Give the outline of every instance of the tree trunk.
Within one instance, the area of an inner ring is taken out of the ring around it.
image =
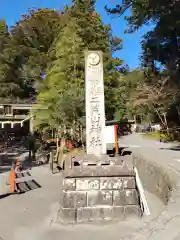
[[[161,122],[164,126],[168,126],[166,125],[167,121],[166,123],[161,116],[160,112],[158,111],[156,107],[154,107],[153,103],[152,106],[157,114]]]
[[[73,138],[75,141],[76,137],[76,122],[77,121],[73,120]]]
[[[56,142],[56,150],[58,150],[59,146],[59,135],[57,131]]]
[[[61,125],[58,129],[56,135],[57,133],[56,138],[56,149],[55,162],[57,163],[58,162],[59,148],[59,142],[62,134],[61,131]]]
[[[163,115],[166,128],[166,129],[169,134],[169,130],[167,122],[166,114],[164,113]]]
[[[57,150],[57,162],[60,167],[63,168],[63,150],[65,146],[65,140],[64,131],[65,129],[61,127],[59,132],[60,144],[60,145]]]
[[[80,133],[81,141],[83,150],[84,152],[84,144],[83,131],[83,127],[84,126],[80,125]]]

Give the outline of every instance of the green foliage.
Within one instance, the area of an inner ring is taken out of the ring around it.
[[[44,131],[51,129],[57,129],[61,126],[83,125],[85,117],[84,84],[84,50],[99,50],[103,51],[106,115],[107,119],[113,119],[119,105],[127,100],[127,95],[122,99],[116,96],[120,93],[119,87],[123,88],[119,81],[120,76],[127,72],[126,67],[118,70],[117,67],[122,65],[123,61],[117,58],[113,58],[112,55],[115,51],[122,49],[122,39],[112,35],[111,26],[103,24],[100,16],[95,9],[95,1],[91,0],[74,0],[73,5],[65,8],[61,13],[50,9],[29,10],[26,15],[22,15],[22,19],[18,22],[9,31],[3,19],[0,23],[0,85],[1,83],[0,98],[4,101],[15,101],[36,100],[37,96],[37,102],[40,110],[34,109],[35,121],[38,129]],[[41,74],[46,74],[45,80],[41,79]]]
[[[126,0],[111,9],[106,6],[107,11],[112,14],[123,15],[129,8],[130,14],[125,17],[128,27],[126,32],[131,33],[138,29],[145,24],[154,24],[154,29],[145,34],[142,41],[142,54],[141,58],[142,68],[130,72],[127,66],[116,69],[124,63],[121,59],[113,58],[112,54],[122,48],[122,39],[112,35],[111,26],[103,24],[100,15],[95,11],[95,0],[73,0],[72,5],[64,8],[62,12],[49,9],[30,10],[9,30],[4,20],[0,20],[0,102],[29,101],[37,100],[41,110],[35,112],[37,126],[41,130],[56,128],[63,125],[71,127],[75,124],[83,126],[85,112],[84,105],[84,53],[85,49],[94,50],[99,50],[103,51],[104,65],[105,100],[106,120],[126,118],[132,118],[139,115],[148,122],[158,118],[165,124],[166,117],[180,119],[179,95],[180,51],[179,37],[180,33],[179,21],[180,1],[168,0]],[[46,79],[42,80],[41,74],[46,74]],[[157,63],[163,67],[163,71],[157,67]]]
[[[18,72],[13,71],[15,66],[16,65],[18,60],[15,56],[14,49],[10,49],[9,47],[9,43],[10,43],[12,38],[8,32],[8,28],[4,20],[1,20],[0,23],[0,81],[1,87],[0,92],[0,96],[1,102],[4,98],[7,103],[9,100],[9,98],[11,98],[15,95],[21,98],[22,94],[22,86],[21,82],[17,79],[16,78]],[[11,79],[15,78],[14,81]]]
[[[133,71],[129,72],[125,74],[121,74],[118,80],[118,85],[116,93],[116,119],[121,119],[128,118],[132,119],[135,114],[136,114],[138,109],[133,104],[134,100],[133,97],[139,84],[143,81],[144,77],[143,73],[140,69],[136,69]]]
[[[128,9],[130,9],[130,15],[125,17],[126,21],[127,19],[128,27],[127,32],[133,32],[140,27],[145,24],[154,24],[154,29],[146,33],[142,42],[143,53],[142,57],[143,63],[146,67],[154,67],[158,61],[164,68],[168,69],[171,77],[179,76],[180,66],[180,48],[179,41],[180,31],[179,18],[180,10],[180,5],[179,1],[169,0],[163,0],[165,1],[157,0],[148,1],[144,0],[126,0],[121,4],[112,9],[108,9],[106,6],[107,11],[112,14],[118,14],[122,15]]]
[[[66,26],[60,33],[54,43],[52,48],[54,55],[54,60],[50,66],[47,73],[47,77],[44,82],[44,86],[38,97],[38,102],[41,106],[42,110],[36,113],[36,117],[37,125],[39,124],[39,119],[41,123],[42,116],[46,115],[45,120],[42,122],[44,125],[44,121],[46,121],[47,126],[48,124],[57,129],[61,126],[72,126],[73,121],[79,121],[84,114],[84,75],[83,71],[84,59],[84,48],[82,39],[78,35],[79,27],[74,21],[70,21]],[[48,106],[47,110],[45,108]]]
[[[0,20],[0,52],[2,52],[9,36],[8,27],[6,24],[6,23],[4,20]]]
[[[16,25],[12,27],[9,35],[6,25],[3,20],[0,23],[0,48],[2,48],[0,56],[0,81],[2,87],[0,91],[0,98],[4,101],[9,101],[13,102],[19,100],[31,99],[35,97],[36,93],[36,89],[34,89],[38,86],[38,82],[42,80],[41,79],[40,75],[45,72],[47,65],[50,60],[48,53],[50,47],[55,37],[57,32],[59,32],[60,22],[60,15],[53,10],[45,9],[38,9],[37,11],[33,10],[29,10],[27,14],[22,16],[22,20],[19,21]]]
[[[87,49],[102,50],[104,55],[104,73],[106,109],[106,113],[107,119],[113,119],[116,106],[116,94],[117,92],[119,72],[116,67],[123,63],[121,60],[112,58],[112,52],[122,47],[120,39],[112,36],[110,27],[103,24],[99,15],[95,12],[94,1],[74,1],[72,7],[67,8],[64,14],[66,15],[66,24],[62,31],[61,30],[51,47],[51,53],[53,61],[49,66],[47,77],[41,90],[38,97],[38,103],[45,107],[48,105],[48,109],[42,111],[44,116],[47,111],[46,121],[43,117],[42,124],[45,121],[51,125],[56,127],[65,125],[72,128],[74,124],[79,125],[84,125],[85,113],[84,84],[84,51]],[[41,117],[41,110],[36,115],[37,126]]]
[[[51,61],[51,59],[48,53],[50,47],[61,27],[61,21],[60,14],[53,10],[47,9],[38,9],[38,11],[34,10],[29,10],[27,15],[23,15],[23,20],[19,21],[17,25],[13,27],[11,31],[17,43],[24,49],[22,53],[21,72],[21,78],[24,79],[30,90],[38,89],[39,85],[41,82],[41,74],[45,72],[48,65]],[[34,92],[31,93],[34,94]]]
[[[142,102],[146,103],[150,112],[154,112],[155,116],[157,113],[159,116],[163,114],[167,115],[171,112],[171,120],[177,121],[177,114],[179,117],[179,95],[178,91],[180,84],[179,78],[180,68],[180,46],[179,42],[180,32],[179,16],[180,12],[180,2],[172,0],[153,0],[149,1],[143,0],[125,0],[111,9],[106,6],[107,12],[119,16],[124,16],[128,26],[126,33],[132,33],[144,25],[152,24],[153,29],[145,34],[142,43],[142,52],[141,61],[143,70],[145,73],[144,83],[139,87],[141,92],[141,106]],[[129,10],[127,15],[126,10]],[[164,79],[166,83],[164,86]],[[160,94],[159,94],[162,90],[164,91]]]

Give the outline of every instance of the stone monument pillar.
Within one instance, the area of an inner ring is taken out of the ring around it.
[[[106,144],[103,140],[104,136],[103,137],[105,126],[105,115],[104,96],[104,92],[103,69],[103,55],[101,51],[87,51],[85,54],[85,82],[86,104],[86,153],[89,154],[99,155],[106,154]]]
[[[124,161],[120,157],[110,158],[106,153],[106,143],[104,140],[105,125],[104,94],[103,71],[103,61],[102,52],[98,51],[89,51],[85,53],[85,81],[86,103],[86,138],[87,154],[73,158],[69,157],[65,160],[65,168],[62,181],[60,199],[60,205],[56,221],[65,224],[81,223],[102,221],[121,220],[127,219],[130,215],[141,216],[141,211],[139,201],[139,194],[136,188],[136,183],[134,170]],[[75,164],[74,160],[80,164]]]

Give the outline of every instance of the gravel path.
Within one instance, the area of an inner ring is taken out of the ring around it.
[[[133,134],[120,138],[119,141],[119,147],[129,147],[133,151],[134,148],[143,148],[143,152],[146,151],[146,152],[149,156],[151,159],[155,159],[172,168],[176,171],[180,173],[180,144],[174,143],[162,143],[154,140],[150,140],[142,137],[141,135],[137,134]]]
[[[170,148],[176,146],[176,144],[174,143],[165,143],[154,140],[149,139],[142,136],[144,135],[140,134],[132,134],[130,135],[124,136],[119,138],[119,147],[123,146],[134,147],[144,147],[160,149],[161,148]]]

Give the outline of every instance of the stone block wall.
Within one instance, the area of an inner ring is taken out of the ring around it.
[[[133,234],[123,239],[126,240],[132,239],[135,240],[145,239],[152,240],[157,240],[161,239],[166,240],[180,240],[180,227],[179,229],[180,221],[180,170],[179,163],[174,160],[172,156],[176,154],[167,150],[162,150],[150,148],[133,148],[132,151],[132,161],[137,169],[144,188],[148,191],[154,194],[162,200],[162,205],[164,202],[165,206],[162,213],[161,213],[155,218],[154,218],[149,222],[145,222],[144,226],[137,231],[133,233]]]
[[[165,204],[167,204],[171,195],[172,190],[175,184],[174,178],[176,174],[173,174],[171,169],[168,168],[159,161],[156,159],[151,159],[148,154],[147,151],[143,150],[139,151],[138,150],[134,150],[132,154],[132,160],[133,164],[137,169],[144,188],[150,192],[155,195]]]
[[[85,176],[83,177],[65,177],[63,181],[63,187],[61,193],[61,199],[59,212],[58,217],[58,221],[66,224],[71,223],[80,223],[92,221],[107,220],[123,220],[131,216],[140,216],[141,214],[139,203],[139,197],[136,189],[135,176],[110,176],[102,177],[104,176],[89,177]]]

